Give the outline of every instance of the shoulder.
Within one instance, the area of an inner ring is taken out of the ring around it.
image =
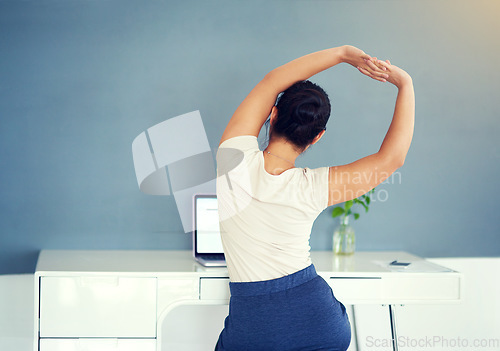
[[[250,135],[244,135],[240,136],[236,136],[226,140],[219,145],[216,156],[217,166],[218,172],[225,173],[236,168],[237,165],[241,164],[244,159],[248,161],[251,157],[250,155],[256,154],[260,151],[258,144],[257,137]]]
[[[241,135],[239,136],[233,137],[225,140],[219,145],[219,149],[229,148],[244,151],[255,149],[259,149],[257,137],[253,135]]]
[[[310,182],[321,182],[325,181],[328,182],[329,172],[329,167],[321,167],[312,169],[305,167],[307,168],[301,168],[302,172],[303,173],[301,173],[304,179]]]
[[[321,211],[328,206],[329,173],[329,167],[321,167],[312,169],[308,168],[303,168],[300,176],[301,182],[301,190],[306,198],[306,201],[308,201]]]

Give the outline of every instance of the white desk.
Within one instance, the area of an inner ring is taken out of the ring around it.
[[[130,351],[161,351],[161,324],[168,312],[181,304],[227,304],[229,300],[229,281],[226,268],[204,268],[194,261],[190,251],[67,251],[45,250],[40,253],[35,274],[35,351],[111,350]],[[461,302],[463,278],[460,273],[432,264],[416,256],[403,252],[357,252],[351,256],[336,256],[329,252],[312,252],[311,256],[317,271],[331,286],[337,298],[345,304],[388,304],[391,317],[391,329],[394,341],[393,346],[397,351],[397,341],[394,316],[392,305],[404,304]],[[412,262],[406,269],[384,265],[394,260]]]

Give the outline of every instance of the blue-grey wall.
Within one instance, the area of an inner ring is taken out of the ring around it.
[[[234,109],[265,73],[277,66],[309,52],[348,43],[402,67],[414,77],[417,103],[414,141],[400,175],[378,189],[381,197],[355,224],[358,250],[405,250],[424,256],[491,256],[500,254],[500,228],[498,218],[500,160],[499,156],[500,28],[500,2],[495,0],[345,1],[140,1],[105,0],[97,1],[0,1],[0,273],[33,272],[39,249],[190,249],[190,236],[185,234],[173,198],[143,195],[137,187],[131,153],[131,141],[143,130],[166,119],[198,109],[201,113],[211,146],[215,150],[223,130]],[[312,79],[325,87],[332,99],[333,113],[326,136],[300,159],[300,166],[316,167],[350,162],[377,150],[391,120],[396,88],[368,79],[344,63]],[[311,240],[313,250],[332,249],[331,233],[336,225],[328,208],[316,221]]]

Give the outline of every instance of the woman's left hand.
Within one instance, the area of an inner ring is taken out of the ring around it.
[[[379,81],[386,82],[388,75],[385,71],[385,67],[375,64],[378,62],[377,58],[373,58],[360,49],[350,45],[346,45],[344,48],[343,62],[349,63],[351,65],[355,67],[362,73],[374,79]]]

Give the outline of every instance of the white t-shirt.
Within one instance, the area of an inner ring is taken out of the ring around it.
[[[234,282],[262,281],[279,278],[296,272],[311,265],[309,239],[313,223],[318,215],[328,206],[328,178],[329,166],[314,169],[304,168],[292,168],[278,175],[271,175],[265,170],[263,152],[259,149],[256,136],[246,136],[230,138],[221,144],[217,153],[217,192],[221,235],[230,278]]]

